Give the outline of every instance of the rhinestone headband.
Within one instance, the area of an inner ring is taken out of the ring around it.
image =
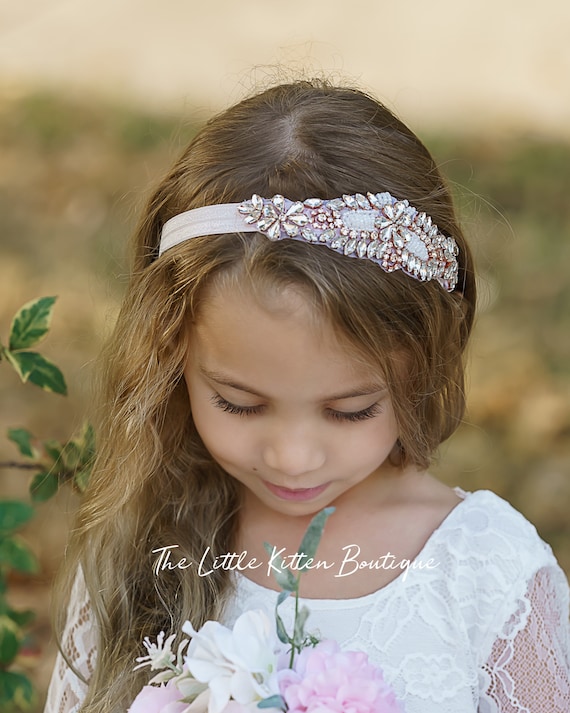
[[[425,213],[419,212],[405,200],[397,200],[389,192],[374,194],[345,196],[332,200],[308,199],[303,202],[292,202],[279,194],[267,199],[254,194],[251,199],[240,203],[211,205],[184,212],[167,221],[162,231],[159,255],[175,245],[195,237],[240,232],[258,232],[275,241],[287,238],[326,246],[343,255],[371,260],[388,273],[399,269],[419,281],[437,280],[450,293],[455,288],[458,271],[458,247],[454,238],[443,236]]]

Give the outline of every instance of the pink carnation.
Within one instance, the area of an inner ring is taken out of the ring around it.
[[[288,713],[401,713],[401,709],[390,686],[384,681],[381,670],[370,663],[365,653],[352,651],[342,652],[337,643],[331,640],[325,640],[314,647],[303,649],[297,658],[293,670],[284,670],[279,673],[279,683],[280,691],[288,706]]]
[[[144,686],[136,697],[129,709],[129,713],[182,713],[188,708],[188,704],[181,701],[183,696],[173,682],[169,681],[166,685],[150,685]]]

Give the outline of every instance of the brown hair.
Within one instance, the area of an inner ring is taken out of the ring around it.
[[[426,468],[437,446],[455,430],[464,412],[463,356],[473,320],[476,292],[471,255],[455,216],[450,194],[430,154],[416,136],[386,108],[361,91],[305,81],[273,87],[228,109],[206,124],[153,194],[134,239],[134,261],[131,282],[113,336],[103,353],[103,417],[98,425],[99,452],[91,483],[81,509],[74,547],[84,572],[99,631],[98,662],[83,711],[110,711],[128,707],[146,675],[131,672],[143,635],[155,636],[161,629],[177,631],[186,617],[198,628],[206,619],[219,617],[230,589],[229,573],[220,570],[204,579],[176,569],[153,579],[153,549],[178,543],[177,555],[197,561],[208,546],[214,555],[230,551],[238,523],[239,490],[236,484],[208,455],[194,427],[182,374],[188,346],[188,325],[196,318],[207,287],[220,280],[249,285],[258,293],[292,286],[300,287],[340,336],[366,360],[381,365],[387,377],[400,429],[401,463]],[[277,192],[295,201],[313,197],[326,199],[367,192],[388,192],[430,215],[442,233],[453,236],[459,245],[459,282],[454,292],[448,294],[436,281],[421,283],[400,272],[387,274],[370,261],[344,257],[322,247],[286,240],[274,243],[257,234],[212,236],[192,239],[157,257],[163,223],[176,214],[202,205],[241,201],[256,193],[269,198]]]

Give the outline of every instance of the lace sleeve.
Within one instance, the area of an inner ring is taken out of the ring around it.
[[[89,597],[81,570],[79,570],[74,582],[70,598],[67,620],[62,639],[61,645],[64,653],[75,669],[80,673],[84,680],[79,677],[66,661],[61,652],[58,653],[48,692],[44,713],[77,713],[86,695],[87,683],[93,672],[96,654],[96,632]]]
[[[557,567],[547,567],[538,571],[527,590],[526,596],[519,599],[516,610],[504,625],[493,646],[489,659],[483,667],[484,680],[482,690],[487,691],[480,702],[479,713],[568,713],[570,709],[570,682],[568,602],[568,585],[562,571]]]

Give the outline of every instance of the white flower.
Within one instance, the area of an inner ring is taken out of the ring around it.
[[[192,637],[185,660],[186,666],[195,679],[208,684],[211,694],[208,706],[208,713],[220,713],[231,699],[242,705],[254,703],[279,692],[275,674],[277,667],[277,653],[279,645],[276,635],[269,619],[263,611],[248,611],[239,617],[231,630],[217,622],[209,621],[196,633],[189,621],[184,624],[183,631]]]
[[[152,670],[170,669],[163,674],[158,674],[150,682],[162,682],[167,680],[171,677],[182,672],[182,655],[189,642],[185,639],[179,644],[176,655],[172,651],[172,644],[177,635],[173,634],[164,641],[165,633],[163,630],[158,636],[156,644],[152,643],[149,637],[145,637],[143,643],[148,652],[147,656],[139,657],[135,660],[139,663],[134,670],[149,665]]]

